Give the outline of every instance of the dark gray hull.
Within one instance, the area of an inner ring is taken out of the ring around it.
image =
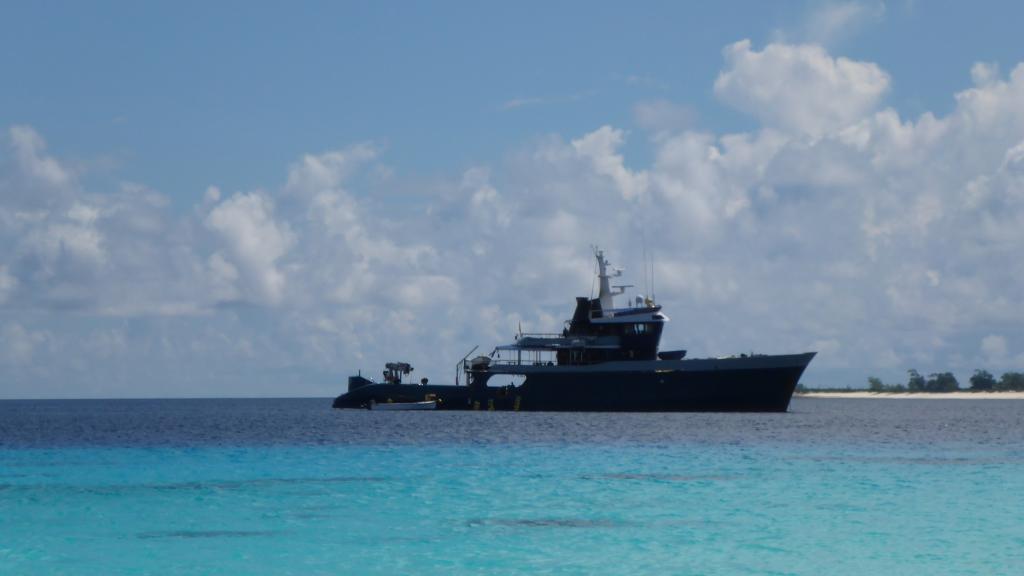
[[[334,401],[334,408],[357,408],[366,406],[371,402],[406,402],[421,401],[431,395],[438,400],[438,409],[546,411],[645,412],[657,411],[785,412],[801,375],[815,354],[806,354],[664,361],[624,361],[578,366],[492,366],[473,374],[473,386],[450,386],[399,384],[367,384],[352,388]],[[515,374],[526,377],[520,386],[490,387],[485,384],[492,375]]]

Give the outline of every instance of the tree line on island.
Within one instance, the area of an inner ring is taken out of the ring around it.
[[[979,392],[994,391],[1024,391],[1024,373],[1011,371],[1005,373],[998,379],[991,373],[985,370],[976,370],[969,380],[970,385],[967,389],[962,388],[954,375],[950,372],[933,373],[926,377],[914,369],[910,369],[908,373],[908,380],[906,384],[886,384],[879,378],[872,376],[868,378],[868,391],[875,392],[893,392],[898,393],[975,391]],[[797,385],[796,392],[800,393],[815,392],[834,392],[864,390],[863,388],[808,388],[801,383]]]
[[[880,378],[872,376],[868,378],[868,390],[875,392],[952,392],[961,390],[959,383],[954,375],[950,372],[932,373],[927,378],[914,369],[910,369],[908,373],[908,382],[904,384],[884,384]],[[989,372],[985,370],[976,370],[970,379],[969,391],[1024,391],[1024,373],[1018,372],[1005,372],[998,380]]]

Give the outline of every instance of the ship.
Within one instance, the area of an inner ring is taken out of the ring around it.
[[[613,301],[631,285],[613,286],[610,281],[623,273],[611,267],[602,250],[595,248],[598,297],[577,297],[574,313],[560,333],[518,333],[511,344],[496,346],[490,354],[470,358],[476,348],[459,361],[454,384],[431,384],[428,379],[405,381],[414,370],[407,362],[387,362],[381,383],[359,375],[348,377],[348,390],[333,401],[333,408],[378,408],[389,404],[408,405],[430,402],[435,410],[646,412],[786,412],[802,373],[817,353],[769,354],[744,353],[720,357],[686,358],[686,350],[660,350],[661,335],[669,318],[652,297],[638,296],[625,307],[616,308]],[[489,385],[495,377],[512,377],[509,384]]]

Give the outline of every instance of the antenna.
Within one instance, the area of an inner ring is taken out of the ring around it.
[[[652,302],[655,301],[654,286],[654,260],[653,249],[652,249],[650,265],[650,278],[651,276],[650,284],[651,296]]]
[[[648,282],[647,261],[646,240],[646,236],[644,232],[642,232],[642,253],[643,259],[642,259],[644,270],[644,291],[645,295],[650,295],[650,287]]]

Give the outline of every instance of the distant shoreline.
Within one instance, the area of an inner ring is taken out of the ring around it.
[[[805,398],[883,399],[968,399],[991,400],[1024,400],[1024,392],[1018,391],[968,391],[946,392],[876,392],[865,390],[846,390],[824,391],[819,390],[810,392],[797,392],[794,396]]]

